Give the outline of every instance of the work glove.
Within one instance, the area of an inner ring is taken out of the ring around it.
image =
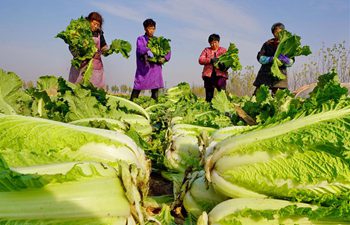
[[[260,56],[259,61],[260,63],[264,65],[270,63],[274,62],[273,61],[273,58],[275,57],[269,56]]]
[[[218,63],[219,70],[222,71],[227,71],[229,68],[225,66],[226,65],[222,63]]]
[[[216,57],[212,58],[211,58],[210,62],[211,64],[215,64],[219,59]]]
[[[282,54],[281,53],[278,57],[278,58],[282,63],[286,65],[290,64],[290,59],[286,56]]]
[[[154,56],[154,54],[150,51],[152,50],[148,50],[147,53],[147,55],[149,58],[153,58]]]

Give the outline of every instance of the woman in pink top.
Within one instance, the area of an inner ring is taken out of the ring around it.
[[[226,89],[226,81],[228,78],[227,68],[224,68],[224,66],[219,64],[219,68],[215,68],[214,65],[218,60],[218,57],[223,54],[228,50],[220,46],[220,36],[217,34],[211,34],[208,39],[210,46],[205,48],[202,52],[199,58],[199,64],[204,66],[202,74],[202,77],[204,81],[204,86],[206,94],[206,101],[210,103],[214,95],[215,87],[219,91]]]

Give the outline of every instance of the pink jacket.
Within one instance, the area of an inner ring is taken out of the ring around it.
[[[203,71],[202,73],[202,77],[211,77],[212,72],[214,67],[213,66],[210,62],[211,59],[214,58],[214,52],[210,47],[206,47],[202,52],[199,58],[199,64],[204,65]],[[220,70],[215,68],[216,74],[217,76],[221,76],[227,78],[228,76],[228,72],[226,71],[220,71]],[[225,48],[221,47],[220,46],[216,53],[216,57],[218,57],[223,54],[227,51]]]

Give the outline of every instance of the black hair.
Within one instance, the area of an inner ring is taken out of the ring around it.
[[[213,41],[218,41],[219,43],[220,39],[220,36],[217,34],[211,34],[208,39],[208,42],[211,43]]]
[[[102,14],[100,14],[97,12],[92,12],[85,18],[90,22],[94,20],[98,21],[100,24],[102,28],[103,21],[103,19],[101,15]]]
[[[278,23],[274,23],[271,28],[271,32],[274,33],[274,32],[278,27],[284,30],[285,28],[284,24],[280,22],[276,22]]]
[[[149,18],[150,19],[146,19],[143,23],[143,27],[145,28],[154,26],[155,27],[156,27],[156,23],[153,19]]]

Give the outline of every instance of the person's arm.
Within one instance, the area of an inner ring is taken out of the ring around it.
[[[205,65],[210,64],[211,60],[211,58],[209,58],[207,53],[206,49],[204,49],[201,54],[199,58],[199,64],[201,65]]]
[[[141,55],[146,55],[148,51],[149,51],[151,50],[147,47],[147,43],[143,36],[139,37],[138,37],[136,45],[137,45],[137,47],[136,52]]]
[[[294,56],[293,58],[289,58],[288,56],[281,54],[280,54],[278,58],[285,66],[290,67],[294,64]]]
[[[273,57],[267,56],[262,56],[264,55],[260,56],[259,61],[259,63],[264,65],[265,64],[271,63],[273,61]]]
[[[222,63],[219,62],[218,65],[218,69],[223,72],[225,72],[230,68],[228,67],[227,67]],[[220,56],[226,53],[227,51],[228,50],[222,47],[220,47],[220,52],[218,56],[218,58],[222,57]]]
[[[265,53],[266,55],[265,51],[266,53],[265,48],[266,48],[265,45],[267,44],[264,44],[261,49],[258,53],[257,56],[257,60],[258,60],[260,64],[264,65],[265,64],[272,63],[273,59],[273,56],[266,56]]]
[[[101,49],[105,47],[107,44],[105,40],[104,34],[103,31],[101,31],[100,36],[100,45]]]
[[[171,56],[171,52],[167,53],[164,57],[161,57],[158,61],[159,64],[163,64],[168,61],[170,60]]]
[[[106,42],[103,34],[103,31],[101,31],[100,38],[100,44],[101,52],[104,53],[107,51],[108,51],[109,47]]]
[[[171,57],[171,51],[167,53],[164,58],[165,58],[166,61],[169,61]]]

